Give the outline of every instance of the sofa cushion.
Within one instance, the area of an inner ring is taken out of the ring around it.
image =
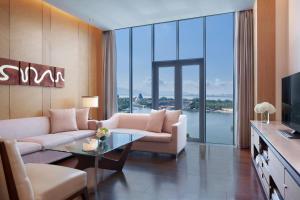
[[[129,129],[118,128],[114,129],[110,129],[111,132],[124,133],[137,133],[142,134],[145,136],[138,141],[151,142],[156,142],[167,143],[171,142],[172,135],[168,133],[158,133],[141,130],[135,129]]]
[[[37,143],[27,142],[17,142],[17,146],[22,156],[23,155],[31,153],[42,150],[42,146],[41,145]]]
[[[161,132],[164,121],[165,115],[166,110],[161,110],[155,111],[157,110],[152,110],[150,114],[150,116],[147,125],[145,129],[147,131],[160,133]]]
[[[69,136],[73,137],[74,140],[76,140],[88,137],[94,136],[96,132],[95,130],[77,130],[79,131],[73,131],[65,132],[55,133],[59,135],[60,135],[60,134]]]
[[[40,135],[45,135],[49,133],[50,131],[50,122],[48,117],[34,117],[30,118],[11,119],[7,120],[0,120],[0,135],[2,138],[13,139],[17,139],[26,137],[30,137]]]
[[[77,126],[76,117],[76,112],[74,108],[70,108],[72,109],[51,109],[50,112],[51,128],[51,132],[54,133],[67,131],[71,131],[78,130]]]
[[[89,112],[89,108],[84,108],[82,109],[77,109],[76,112],[76,116],[77,126],[79,130],[87,130],[88,128],[88,122]]]
[[[74,141],[73,137],[71,136],[60,134],[47,134],[49,135],[44,135],[31,137],[20,139],[19,140],[19,141],[24,142],[30,142],[37,143],[41,145],[42,145],[43,149],[46,149],[57,146],[58,145],[69,143]]]
[[[149,114],[131,113],[117,113],[116,115],[117,123],[117,127],[120,128],[128,128],[144,130],[145,129],[148,122],[150,116]]]
[[[178,122],[180,116],[182,112],[180,111],[182,110],[166,110],[165,117],[162,130],[164,132],[171,133],[172,131],[172,125]]]
[[[79,191],[86,186],[87,182],[87,177],[86,172],[79,170],[66,167],[59,166],[46,164],[35,164],[31,163],[25,165],[26,170],[32,184],[34,195],[36,200],[47,200],[62,199],[66,199],[72,195]]]

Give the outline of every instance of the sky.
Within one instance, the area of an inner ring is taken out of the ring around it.
[[[207,96],[229,96],[233,94],[233,67],[234,57],[233,42],[234,30],[233,13],[210,16],[206,18],[206,90]],[[151,25],[133,28],[132,35],[132,55],[133,77],[133,95],[135,98],[141,92],[145,98],[151,96],[151,35]],[[179,21],[179,59],[199,58],[203,58],[204,47],[203,34],[204,36],[203,18],[194,18],[196,19],[183,20]],[[176,22],[169,22],[154,25],[154,56],[156,61],[161,60],[176,60]],[[118,94],[121,96],[129,96],[129,29],[121,29],[116,31],[117,53],[117,80]],[[183,86],[183,96],[195,96],[199,95],[199,67],[195,66],[184,66],[182,74]],[[171,67],[159,70],[159,90],[160,96],[174,96],[174,67]]]

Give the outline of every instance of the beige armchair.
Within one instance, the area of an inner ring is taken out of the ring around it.
[[[84,200],[88,199],[87,187],[87,177],[86,172],[70,168],[60,166],[44,164],[24,164],[21,158],[20,153],[14,140],[4,140],[0,139],[0,200],[7,200],[56,200],[73,199],[77,197],[82,197]]]

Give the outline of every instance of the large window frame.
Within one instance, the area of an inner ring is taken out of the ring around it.
[[[133,41],[132,34],[134,28],[144,26],[151,26],[151,51],[152,73],[153,73],[158,62],[159,63],[165,62],[169,64],[175,61],[180,61],[179,48],[179,22],[185,20],[201,18],[203,19],[203,57],[199,58],[183,59],[184,60],[195,60],[200,59],[202,60],[201,64],[204,68],[200,70],[203,72],[204,79],[206,82],[206,18],[214,15],[209,16],[197,17],[193,18],[163,22],[159,23],[142,25],[140,26],[128,27],[129,31],[129,110],[131,114],[133,111],[133,104],[132,106],[133,98],[133,76],[132,47]],[[155,60],[155,25],[158,24],[168,23],[169,22],[176,22],[176,60],[172,60],[158,61]],[[199,95],[204,98],[204,111],[203,109],[204,114],[204,118],[199,120],[203,123],[203,128],[199,131],[204,131],[203,134],[200,134],[200,142],[206,143],[206,112],[205,112],[207,96],[206,91],[206,87],[203,87],[204,95]],[[236,116],[235,115],[236,96],[235,91],[235,84],[236,77],[234,69],[233,72],[233,100],[232,98],[233,104],[233,139],[232,144],[235,145],[236,143],[236,134],[235,129],[236,131],[235,125],[236,127],[235,120]],[[151,95],[153,100],[155,93],[153,92],[154,88],[152,86]],[[216,15],[228,14],[232,12],[226,13],[218,14]],[[155,108],[155,103],[152,103],[152,107]],[[235,24],[235,19],[233,16],[233,24]],[[235,59],[233,56],[233,63],[235,63],[234,60]],[[234,38],[232,45],[234,46]],[[119,28],[115,30],[120,30]],[[233,67],[235,69],[234,64]],[[234,35],[233,33],[233,39]]]
[[[206,102],[205,95],[205,75],[204,58],[200,58],[196,59],[183,59],[179,60],[161,61],[154,61],[152,65],[152,107],[157,110],[159,106],[159,68],[170,67],[175,67],[175,72],[174,77],[175,83],[174,87],[175,91],[175,109],[182,109],[183,97],[182,90],[182,70],[183,66],[195,65],[199,66],[199,123],[199,139],[193,138],[188,139],[192,141],[205,142],[206,135],[205,126],[205,100]]]

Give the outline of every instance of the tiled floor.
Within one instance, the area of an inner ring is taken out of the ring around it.
[[[103,171],[102,177],[103,181],[98,186],[98,197],[91,195],[91,199],[112,200],[158,200],[206,200],[210,199],[219,200],[227,199],[252,200],[263,200],[265,198],[253,166],[250,159],[250,152],[246,150],[239,150],[230,146],[212,145],[207,145],[196,143],[188,143],[186,150],[177,159],[173,159],[166,155],[155,155],[147,153],[135,152],[131,153],[122,173],[114,173],[107,171]]]

